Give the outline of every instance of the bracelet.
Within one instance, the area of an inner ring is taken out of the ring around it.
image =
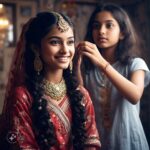
[[[103,69],[106,73],[107,69],[110,65],[108,62]]]

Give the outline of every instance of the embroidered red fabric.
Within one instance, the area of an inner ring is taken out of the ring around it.
[[[23,83],[24,81],[24,70],[23,59],[25,44],[25,39],[24,37],[30,23],[32,19],[30,19],[23,27],[19,40],[17,44],[16,49],[13,56],[11,65],[10,70],[8,77],[7,85],[5,95],[4,104],[2,112],[2,118],[6,120],[3,121],[5,125],[3,126],[7,128],[6,125],[7,122],[9,122],[11,115],[10,109],[12,104],[11,97],[14,92],[15,87]]]

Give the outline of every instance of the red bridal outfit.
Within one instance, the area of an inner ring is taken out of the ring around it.
[[[32,104],[32,98],[25,87],[21,86],[23,87],[18,87],[15,92],[14,92],[12,109],[13,109],[12,113],[13,127],[12,132],[16,134],[17,135],[16,139],[18,144],[21,149],[26,150],[24,149],[33,150],[39,150],[39,148],[35,138],[35,135],[33,129],[32,121],[30,113],[30,109]],[[48,110],[51,116],[51,120],[53,123],[55,128],[56,136],[58,144],[50,149],[53,150],[73,150],[71,140],[70,142],[71,136],[71,125],[72,115],[68,97],[67,98],[67,94],[59,104],[55,104],[55,100],[54,103],[49,96],[45,95],[44,94],[44,98],[48,101]],[[87,117],[86,125],[86,129],[88,137],[86,141],[85,142],[87,146],[100,147],[100,143],[98,134],[95,122],[95,119],[93,106],[90,98],[89,95],[86,90],[82,87],[81,90],[84,95],[83,104],[85,106],[86,110],[86,119]]]
[[[24,68],[22,63],[22,59],[24,52],[24,45],[25,43],[24,38],[24,34],[28,27],[29,22],[24,27],[14,55],[12,64],[9,76],[8,82],[2,115],[3,116],[2,121],[0,132],[0,149],[11,150],[40,150],[35,137],[34,129],[32,121],[31,112],[31,106],[34,99],[30,94],[26,87],[24,83],[24,73],[25,75]],[[54,126],[57,140],[58,144],[55,146],[50,148],[50,150],[73,150],[73,146],[71,140],[71,134],[72,114],[68,97],[66,94],[59,104],[57,104],[49,96],[45,95],[43,97],[47,100],[48,104],[47,108],[51,117],[51,120]],[[86,130],[88,137],[84,144],[90,147],[97,147],[99,150],[100,143],[98,134],[95,121],[95,116],[92,102],[87,91],[83,87],[79,87],[84,96],[83,103],[85,107],[86,111],[86,119],[87,117],[86,126]]]

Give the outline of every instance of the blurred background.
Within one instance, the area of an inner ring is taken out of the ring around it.
[[[131,18],[144,43],[141,50],[145,57],[144,58],[150,69],[150,10],[150,0],[0,0],[0,114],[1,114],[3,103],[7,81],[8,74],[11,62],[15,47],[19,37],[22,27],[27,20],[36,15],[37,12],[48,10],[52,10],[64,13],[71,17],[75,25],[76,33],[76,40],[77,42],[84,39],[86,28],[87,22],[92,12],[96,5],[100,2],[110,2],[118,4],[122,6],[127,11]],[[149,144],[150,146],[150,86],[148,86],[144,92],[141,103],[141,111],[140,115]]]

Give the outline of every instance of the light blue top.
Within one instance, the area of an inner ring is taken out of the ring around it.
[[[93,70],[85,75],[85,86],[88,90],[92,98],[95,109],[97,126],[99,131],[100,137],[100,139],[102,143],[102,149],[100,150],[149,150],[148,144],[146,139],[142,125],[139,117],[140,107],[140,101],[135,105],[131,104],[127,99],[123,97],[117,89],[111,83],[108,79],[104,78],[103,79],[104,76],[97,67]],[[150,72],[144,60],[140,58],[134,58],[131,63],[131,64],[127,66],[123,66],[118,62],[114,63],[112,66],[125,77],[129,80],[131,73],[137,70],[144,70],[145,72],[145,86],[147,86],[150,81]],[[102,90],[104,86],[108,87],[111,90],[106,109],[104,111],[104,106],[102,100],[103,93],[101,93]],[[106,117],[110,119],[110,122],[107,123],[111,126],[107,129],[103,127],[104,121],[104,112],[107,112]]]

